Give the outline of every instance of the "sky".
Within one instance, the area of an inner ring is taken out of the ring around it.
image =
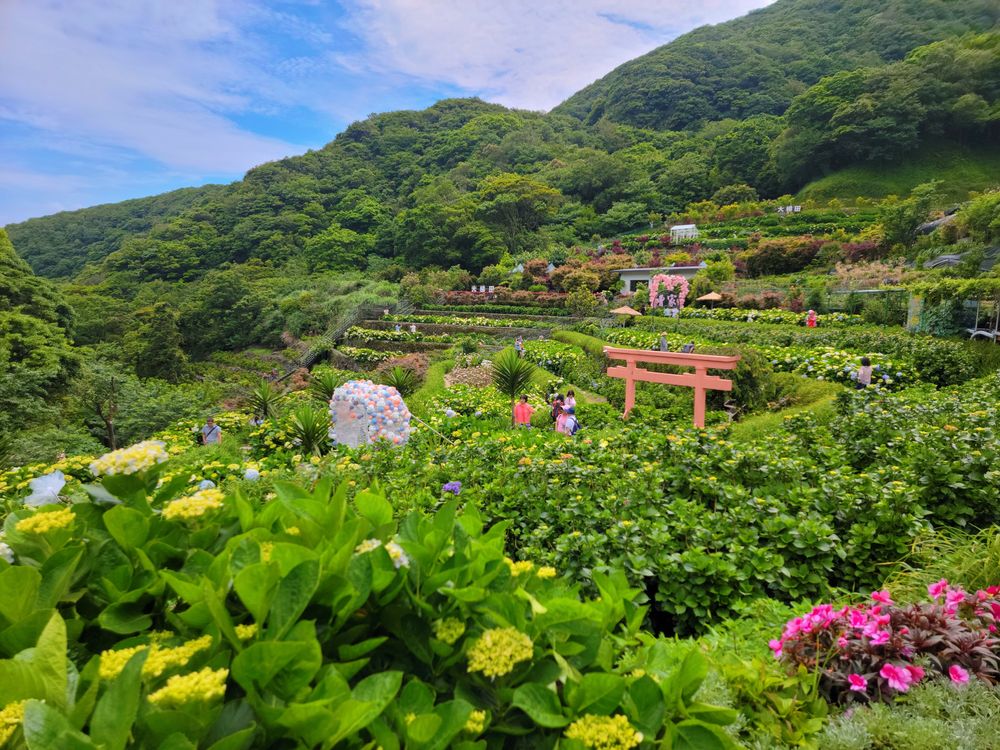
[[[472,96],[522,109],[547,110],[612,69],[696,27],[737,17],[772,0],[251,0],[0,0],[0,225],[50,213],[159,193],[180,187],[236,180],[255,165],[323,146],[351,122],[375,112],[420,108],[446,97]]]

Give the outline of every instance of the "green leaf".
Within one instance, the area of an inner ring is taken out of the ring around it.
[[[567,725],[570,721],[562,712],[562,708],[556,695],[553,691],[536,683],[528,683],[518,687],[514,692],[512,704],[523,711],[538,725],[549,728],[559,728]]]
[[[252,614],[254,620],[259,623],[265,622],[278,584],[278,571],[276,567],[264,564],[254,564],[246,567],[235,576],[233,587],[242,602]]]
[[[268,637],[278,639],[283,637],[299,618],[311,599],[319,583],[319,562],[314,560],[308,560],[294,567],[279,583],[272,602],[267,633]]]
[[[708,663],[703,654],[696,648],[692,648],[686,655],[679,669],[673,678],[681,692],[681,698],[684,703],[688,703],[700,687],[708,672]]]
[[[392,523],[393,517],[393,509],[391,504],[386,500],[382,494],[373,492],[369,490],[365,490],[358,493],[355,498],[355,503],[361,516],[369,520],[376,529]]]
[[[328,747],[332,747],[338,742],[356,733],[373,721],[383,712],[398,692],[402,681],[402,672],[394,671],[374,674],[359,682],[352,692],[352,698],[343,702],[336,706],[335,716],[337,721],[337,729],[326,741]]]
[[[146,541],[149,530],[149,521],[141,512],[130,507],[124,506],[115,506],[106,512],[103,517],[104,524],[112,538],[121,546],[126,549],[140,547]]]
[[[63,599],[70,589],[78,565],[84,553],[84,548],[80,546],[68,546],[59,550],[46,560],[41,569],[42,577],[42,582],[39,588],[37,606],[41,608],[53,608]]]
[[[738,750],[738,745],[721,728],[695,720],[686,720],[674,726],[674,740],[672,750]]]
[[[25,707],[23,730],[27,746],[31,750],[97,750],[97,746],[83,734],[72,727],[66,717],[44,702],[32,700]]]
[[[142,667],[149,652],[145,650],[133,655],[117,678],[110,682],[103,695],[97,703],[90,724],[90,736],[105,750],[124,750],[128,742],[137,713],[140,699]]]
[[[0,615],[10,623],[14,624],[31,614],[36,608],[37,597],[41,582],[41,575],[37,569],[26,566],[19,565],[9,567],[0,573]]]
[[[255,726],[252,726],[233,733],[219,740],[208,747],[208,750],[247,750],[253,742],[255,734]]]
[[[344,661],[350,661],[366,655],[387,641],[388,637],[381,637],[371,638],[356,644],[348,644],[338,647],[337,651],[338,659]]]
[[[263,641],[252,644],[233,659],[231,670],[233,678],[249,693],[262,693],[279,673],[295,660],[307,656],[309,652],[309,644],[301,642],[283,642]]]
[[[577,715],[588,714],[607,715],[617,708],[625,689],[625,682],[623,678],[617,675],[604,673],[589,673],[584,675],[582,680],[567,691],[569,705]]]
[[[442,718],[432,712],[415,716],[412,720],[407,723],[406,730],[407,737],[411,740],[421,744],[426,743],[433,739],[441,726]]]
[[[54,613],[42,633],[30,657],[30,665],[35,674],[39,676],[45,686],[45,699],[52,706],[61,709],[66,708],[68,676],[67,639],[65,623],[59,613]]]
[[[144,612],[141,604],[134,602],[121,602],[109,606],[98,615],[98,623],[105,629],[118,634],[128,634],[140,632],[150,628],[152,624],[152,618]]]
[[[644,735],[655,738],[663,724],[666,712],[663,693],[657,683],[648,676],[643,676],[629,686],[625,704],[629,707],[629,716]]]
[[[729,725],[736,721],[740,713],[734,709],[695,702],[686,707],[686,711],[690,717],[704,722],[709,724],[720,725]]]

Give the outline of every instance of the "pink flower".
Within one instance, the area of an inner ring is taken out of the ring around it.
[[[927,588],[929,595],[934,599],[938,599],[943,594],[944,594],[948,586],[948,581],[943,578],[936,583],[929,584]]]
[[[776,659],[780,659],[782,656],[782,641],[775,639],[771,639],[768,644],[769,647],[773,652]]]
[[[990,596],[987,591],[981,589],[976,591],[976,596],[978,601],[985,601]]]
[[[914,665],[907,665],[905,669],[909,672],[913,682],[916,683],[923,679],[925,673],[924,669],[918,666]]]
[[[853,628],[863,628],[867,621],[867,616],[863,611],[857,610],[852,610],[850,613],[850,626]]]
[[[849,643],[847,638],[843,636],[839,636],[837,640],[838,649],[839,648],[843,650],[847,649]]]
[[[986,591],[990,596],[994,596],[1000,592],[1000,586],[995,585],[987,587]]]
[[[878,630],[871,636],[870,641],[871,645],[882,645],[890,640],[890,635],[888,631]]]
[[[952,682],[956,684],[965,684],[969,682],[969,673],[965,669],[958,665],[952,665],[949,669],[949,676]]]
[[[946,596],[946,602],[948,609],[954,611],[958,605],[963,603],[965,599],[965,592],[959,588],[948,592]]]
[[[867,688],[867,680],[861,675],[854,673],[847,676],[851,691],[862,692],[866,692]]]
[[[905,668],[897,667],[891,664],[887,663],[880,670],[880,676],[886,679],[889,687],[899,692],[907,692],[913,679],[909,671]]]
[[[884,590],[880,591],[871,592],[871,599],[876,602],[887,605],[891,605],[894,603],[890,596],[888,590]]]

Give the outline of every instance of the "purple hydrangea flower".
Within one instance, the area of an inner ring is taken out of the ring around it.
[[[442,487],[442,492],[451,492],[457,496],[461,490],[461,481],[452,481],[445,483]]]

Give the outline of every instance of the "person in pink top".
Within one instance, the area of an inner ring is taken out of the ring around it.
[[[571,434],[568,425],[569,416],[565,409],[561,404],[557,404],[556,409],[556,418],[555,431],[565,434]]]
[[[528,399],[527,395],[522,395],[520,401],[514,406],[514,419],[516,427],[531,428],[531,418],[535,410],[528,403]]]

